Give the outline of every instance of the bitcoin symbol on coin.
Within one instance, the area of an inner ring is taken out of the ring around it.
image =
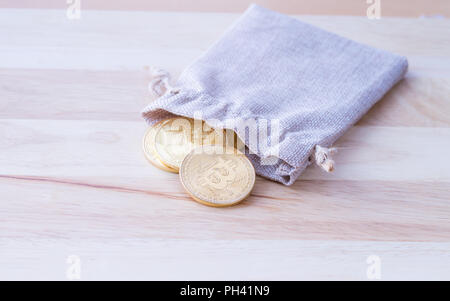
[[[211,168],[207,170],[205,176],[204,174],[200,180],[201,184],[203,182],[205,186],[208,185],[212,187],[213,189],[217,189],[221,190],[225,188],[229,183],[233,182],[236,176],[234,169],[235,163],[230,160],[225,160],[219,157],[217,163]]]
[[[195,200],[203,204],[211,206],[228,206],[236,204],[243,200],[250,194],[255,182],[255,172],[253,167],[249,160],[245,155],[230,147],[224,149],[222,145],[210,145],[197,148],[190,152],[183,161],[180,170],[180,178],[184,187],[193,198]]]

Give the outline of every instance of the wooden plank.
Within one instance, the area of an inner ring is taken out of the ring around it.
[[[0,213],[2,238],[68,238],[93,239],[110,238],[123,239],[130,238],[187,239],[284,239],[333,240],[432,241],[449,242],[450,238],[448,183],[361,181],[324,181],[314,180],[300,181],[293,187],[286,188],[259,178],[252,196],[240,205],[222,210],[206,207],[192,201],[182,188],[176,175],[165,175],[160,178],[87,176],[83,177],[61,177],[11,176],[0,176],[0,185],[2,193],[2,206]]]
[[[124,175],[128,174],[149,176],[155,174],[154,169],[147,170],[147,164],[141,152],[141,141],[147,125],[141,121],[101,121],[67,120],[12,120],[0,120],[0,133],[3,138],[0,142],[0,148],[3,155],[0,159],[0,174],[40,176],[83,176],[87,174],[94,176]],[[450,128],[379,127],[357,126],[348,131],[336,144],[340,151],[335,157],[338,167],[334,173],[328,174],[314,167],[308,169],[301,179],[354,180],[431,181],[450,181],[450,172],[447,151],[450,147]],[[440,164],[435,164],[438,157]]]
[[[91,71],[69,70],[25,69],[0,69],[0,99],[0,119],[34,119],[103,120],[129,120],[137,121],[142,120],[140,112],[153,98],[147,91],[147,85],[150,79],[146,70],[134,71]],[[438,77],[419,76],[413,72],[392,90],[360,121],[358,125],[385,126],[450,127],[450,115],[445,112],[450,111],[450,101],[446,95],[450,95],[450,75]]]
[[[0,69],[0,100],[0,119],[31,119],[104,120],[126,120],[143,121],[140,112],[152,99],[147,87],[150,79],[146,70],[137,71],[99,71],[28,69]]]
[[[370,280],[367,276],[369,267],[374,264],[367,260],[369,256],[376,256],[380,269],[380,280],[450,280],[450,243],[372,242],[361,241],[349,242],[338,241],[234,240],[138,240],[134,239],[94,240],[57,240],[53,239],[41,240],[0,240],[0,280],[67,280],[66,275],[70,265],[66,259],[71,255],[76,255],[80,262],[80,280],[274,280]]]
[[[210,13],[212,14],[155,12],[86,11],[78,22],[66,19],[65,10],[26,10],[0,9],[0,54],[2,58],[0,68],[67,69],[120,70],[141,70],[144,65],[159,65],[171,71],[177,71],[188,65],[213,43],[238,18],[239,14]],[[447,36],[450,20],[386,18],[376,21],[361,17],[348,17],[296,16],[304,21],[363,43],[402,54],[410,58],[412,65],[417,64],[425,69],[432,67],[448,74],[450,62],[448,55],[450,51],[450,41],[441,38]],[[37,35],[29,29],[37,26],[46,35]],[[421,56],[436,61],[432,64],[421,64]],[[422,43],[425,35],[428,43]],[[9,34],[13,27],[15,35]]]
[[[412,126],[417,127],[449,127],[450,121],[448,112],[450,112],[450,100],[448,96],[450,93],[450,77],[431,77],[416,75],[414,68],[405,78],[384,96],[358,123],[358,125],[383,126],[397,127],[399,126],[408,127]]]

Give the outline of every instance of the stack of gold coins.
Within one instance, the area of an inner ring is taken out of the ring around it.
[[[183,186],[192,198],[202,204],[217,207],[231,206],[240,202],[248,196],[253,188],[255,181],[255,172],[251,163],[245,155],[237,150],[238,140],[235,134],[221,129],[210,128],[204,121],[181,117],[165,119],[149,127],[144,136],[143,143],[143,148],[145,156],[154,166],[168,172],[179,173],[181,182]]]

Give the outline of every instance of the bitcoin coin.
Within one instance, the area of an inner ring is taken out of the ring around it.
[[[162,170],[177,173],[177,170],[175,170],[163,164],[158,158],[155,153],[154,144],[155,146],[155,137],[156,133],[160,126],[160,123],[158,123],[154,125],[149,127],[144,135],[143,142],[143,151],[145,156],[148,161],[156,167]]]
[[[255,181],[255,171],[250,161],[245,155],[233,148],[213,145],[194,148],[182,161],[180,169],[180,177],[182,184],[188,193],[197,201],[205,205],[217,207],[231,206],[240,202],[248,196],[253,188]]]
[[[181,117],[167,119],[162,122],[155,136],[155,151],[157,156],[163,164],[175,170],[178,170],[183,160],[190,151],[199,145],[206,145],[210,144],[223,143],[224,136],[222,130],[217,131],[211,128],[204,130],[205,122],[198,120],[194,121],[193,119]]]

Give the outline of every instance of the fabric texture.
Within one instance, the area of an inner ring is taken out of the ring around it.
[[[249,136],[256,133],[251,129],[242,129],[242,120],[277,121],[279,137],[273,140],[270,127],[268,138],[258,135],[259,139],[268,139],[270,143],[267,147],[249,147],[254,154],[247,154],[259,175],[288,185],[292,184],[309,164],[316,146],[329,147],[350,127],[358,120],[393,86],[404,76],[408,66],[407,58],[352,41],[282,14],[252,4],[247,10],[216,43],[182,73],[175,85],[176,89],[169,91],[143,109],[143,116],[150,125],[173,114],[194,118],[194,112],[201,112],[201,118],[212,126],[234,129],[242,140],[249,146]],[[262,163],[261,158],[278,158],[270,164]]]

